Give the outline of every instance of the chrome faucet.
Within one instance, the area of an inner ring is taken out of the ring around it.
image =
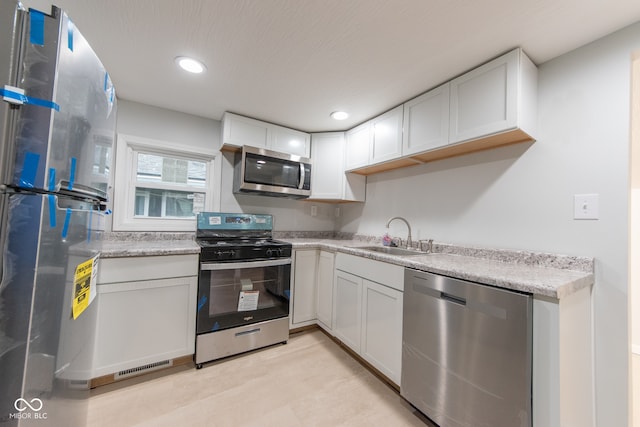
[[[389,228],[390,224],[392,221],[397,219],[402,221],[407,225],[408,231],[407,243],[406,247],[408,248],[412,247],[411,227],[409,223],[406,219],[402,217],[397,216],[389,219],[387,223],[386,228]]]

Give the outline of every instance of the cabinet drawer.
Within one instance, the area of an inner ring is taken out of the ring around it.
[[[353,255],[341,253],[336,253],[336,269],[341,270],[372,281],[383,284],[387,286],[403,292],[404,286],[404,268],[400,266]]]
[[[97,284],[160,279],[189,276],[197,276],[199,267],[197,254],[191,254],[187,255],[169,255],[137,257],[110,258],[100,259]]]

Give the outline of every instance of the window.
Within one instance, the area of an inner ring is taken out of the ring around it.
[[[116,193],[114,215],[114,230],[161,231],[195,231],[195,219],[198,212],[211,210],[220,205],[213,198],[213,173],[216,157],[213,152],[208,154],[184,149],[176,150],[177,144],[173,144],[120,135],[118,139],[117,156],[117,171],[127,167],[126,173],[116,172]]]

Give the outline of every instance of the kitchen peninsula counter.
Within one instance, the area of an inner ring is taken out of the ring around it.
[[[326,239],[279,237],[292,243],[294,249],[311,249],[315,248],[335,252],[340,252],[386,262],[401,266],[513,290],[530,293],[535,295],[560,299],[594,284],[594,259],[590,258],[521,251],[464,247],[438,243],[433,243],[433,253],[426,254],[418,252],[414,255],[404,256],[387,254],[360,249],[359,247],[381,244],[364,239]]]

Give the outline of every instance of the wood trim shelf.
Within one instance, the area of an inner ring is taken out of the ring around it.
[[[521,129],[515,129],[472,140],[449,145],[409,156],[400,158],[377,164],[364,167],[349,171],[356,174],[367,175],[378,173],[443,159],[454,157],[507,145],[526,142],[533,142],[536,140]]]

